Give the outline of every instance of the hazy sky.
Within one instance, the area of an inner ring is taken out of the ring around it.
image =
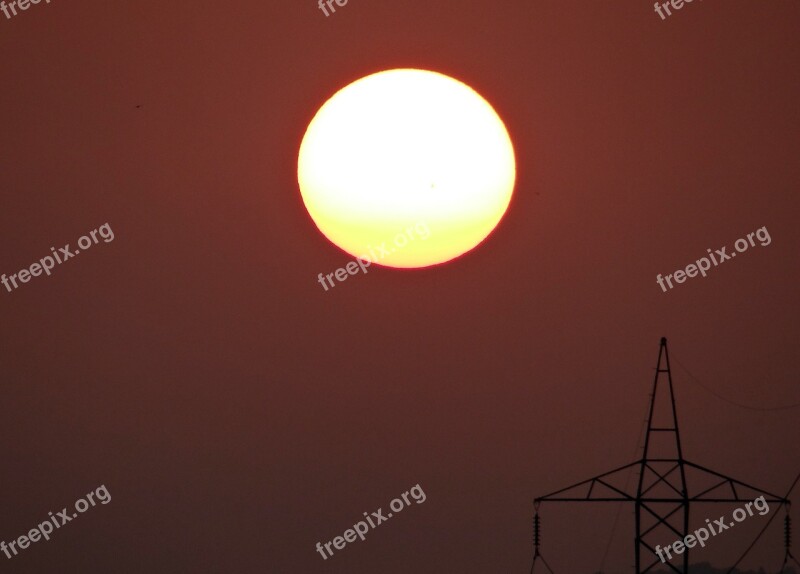
[[[705,385],[731,401],[765,409],[800,402],[797,374],[800,134],[800,5],[794,0],[692,2],[662,22],[649,1],[350,1],[326,19],[313,0],[172,3],[53,0],[0,20],[0,236],[0,273],[14,274],[107,222],[114,235],[9,293],[0,286],[3,470],[0,485],[0,540],[10,542],[103,484],[112,502],[94,507],[1,565],[8,572],[431,574],[529,572],[533,498],[636,459],[661,336],[668,336],[685,455],[692,460],[783,495],[800,469],[799,410],[760,411],[735,407],[704,390],[673,362],[677,358]],[[318,232],[302,204],[296,180],[296,155],[305,129],[319,106],[338,89],[369,72],[412,66],[447,73],[481,92],[503,118],[514,143],[519,177],[511,206],[497,230],[477,250],[447,265],[416,272],[374,268],[325,293],[316,279],[350,260]],[[544,506],[543,554],[557,572],[594,573],[602,563],[617,507]],[[418,483],[427,497],[324,560],[315,549]],[[672,273],[764,226],[772,239],[664,293],[655,277]],[[693,560],[731,564],[769,517],[754,517],[693,555]],[[630,509],[622,509],[604,569],[631,573],[633,529]],[[744,566],[777,569],[782,560],[781,514]],[[697,508],[695,519],[717,518],[723,509]]]

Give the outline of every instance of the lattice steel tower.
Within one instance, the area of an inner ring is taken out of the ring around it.
[[[539,521],[538,510],[542,502],[628,502],[634,505],[635,528],[634,549],[636,574],[643,574],[659,566],[668,568],[670,572],[687,573],[690,553],[688,548],[673,562],[663,563],[656,555],[656,546],[685,538],[689,533],[690,506],[694,503],[724,503],[749,502],[762,495],[767,503],[788,504],[788,500],[686,460],[683,456],[666,339],[662,337],[660,345],[647,422],[647,430],[641,459],[534,500],[536,512],[534,520],[534,568],[538,558],[549,568],[542,558],[539,549]],[[638,468],[638,478],[635,492],[629,492],[626,483],[622,486],[616,481],[631,471]]]

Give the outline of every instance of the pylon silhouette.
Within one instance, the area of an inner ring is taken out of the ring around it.
[[[635,572],[641,574],[663,565],[670,571],[683,574],[688,573],[690,549],[684,546],[682,554],[676,553],[663,563],[656,552],[658,545],[684,539],[689,533],[690,509],[693,503],[725,503],[750,502],[762,495],[767,503],[789,504],[789,500],[686,460],[683,456],[666,338],[662,338],[650,402],[646,436],[641,459],[534,500],[537,517],[540,504],[544,502],[628,502],[634,504],[635,528]],[[631,493],[614,482],[633,468],[638,468],[637,490]],[[541,556],[537,543],[534,555]],[[678,564],[671,563],[673,558],[679,558]]]

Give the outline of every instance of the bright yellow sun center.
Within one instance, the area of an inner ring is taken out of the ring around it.
[[[303,201],[317,227],[328,239],[354,257],[361,257],[381,265],[396,267],[423,267],[448,261],[474,248],[496,227],[510,203],[516,175],[513,146],[505,126],[490,104],[465,84],[436,72],[399,68],[367,76],[340,90],[321,107],[308,127],[298,154],[298,179]]]

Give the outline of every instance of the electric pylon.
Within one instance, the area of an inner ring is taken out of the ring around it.
[[[534,500],[537,511],[542,502],[628,502],[634,504],[635,529],[634,548],[636,574],[643,574],[661,565],[667,567],[669,571],[683,574],[688,572],[690,550],[686,546],[676,565],[670,561],[663,562],[655,553],[659,542],[663,544],[684,539],[689,533],[689,514],[692,503],[723,503],[750,502],[762,495],[767,503],[789,504],[789,500],[688,461],[683,456],[666,339],[662,337],[660,345],[647,422],[647,430],[641,459]],[[614,482],[631,469],[638,469],[638,479],[635,493],[627,492],[627,488]]]

